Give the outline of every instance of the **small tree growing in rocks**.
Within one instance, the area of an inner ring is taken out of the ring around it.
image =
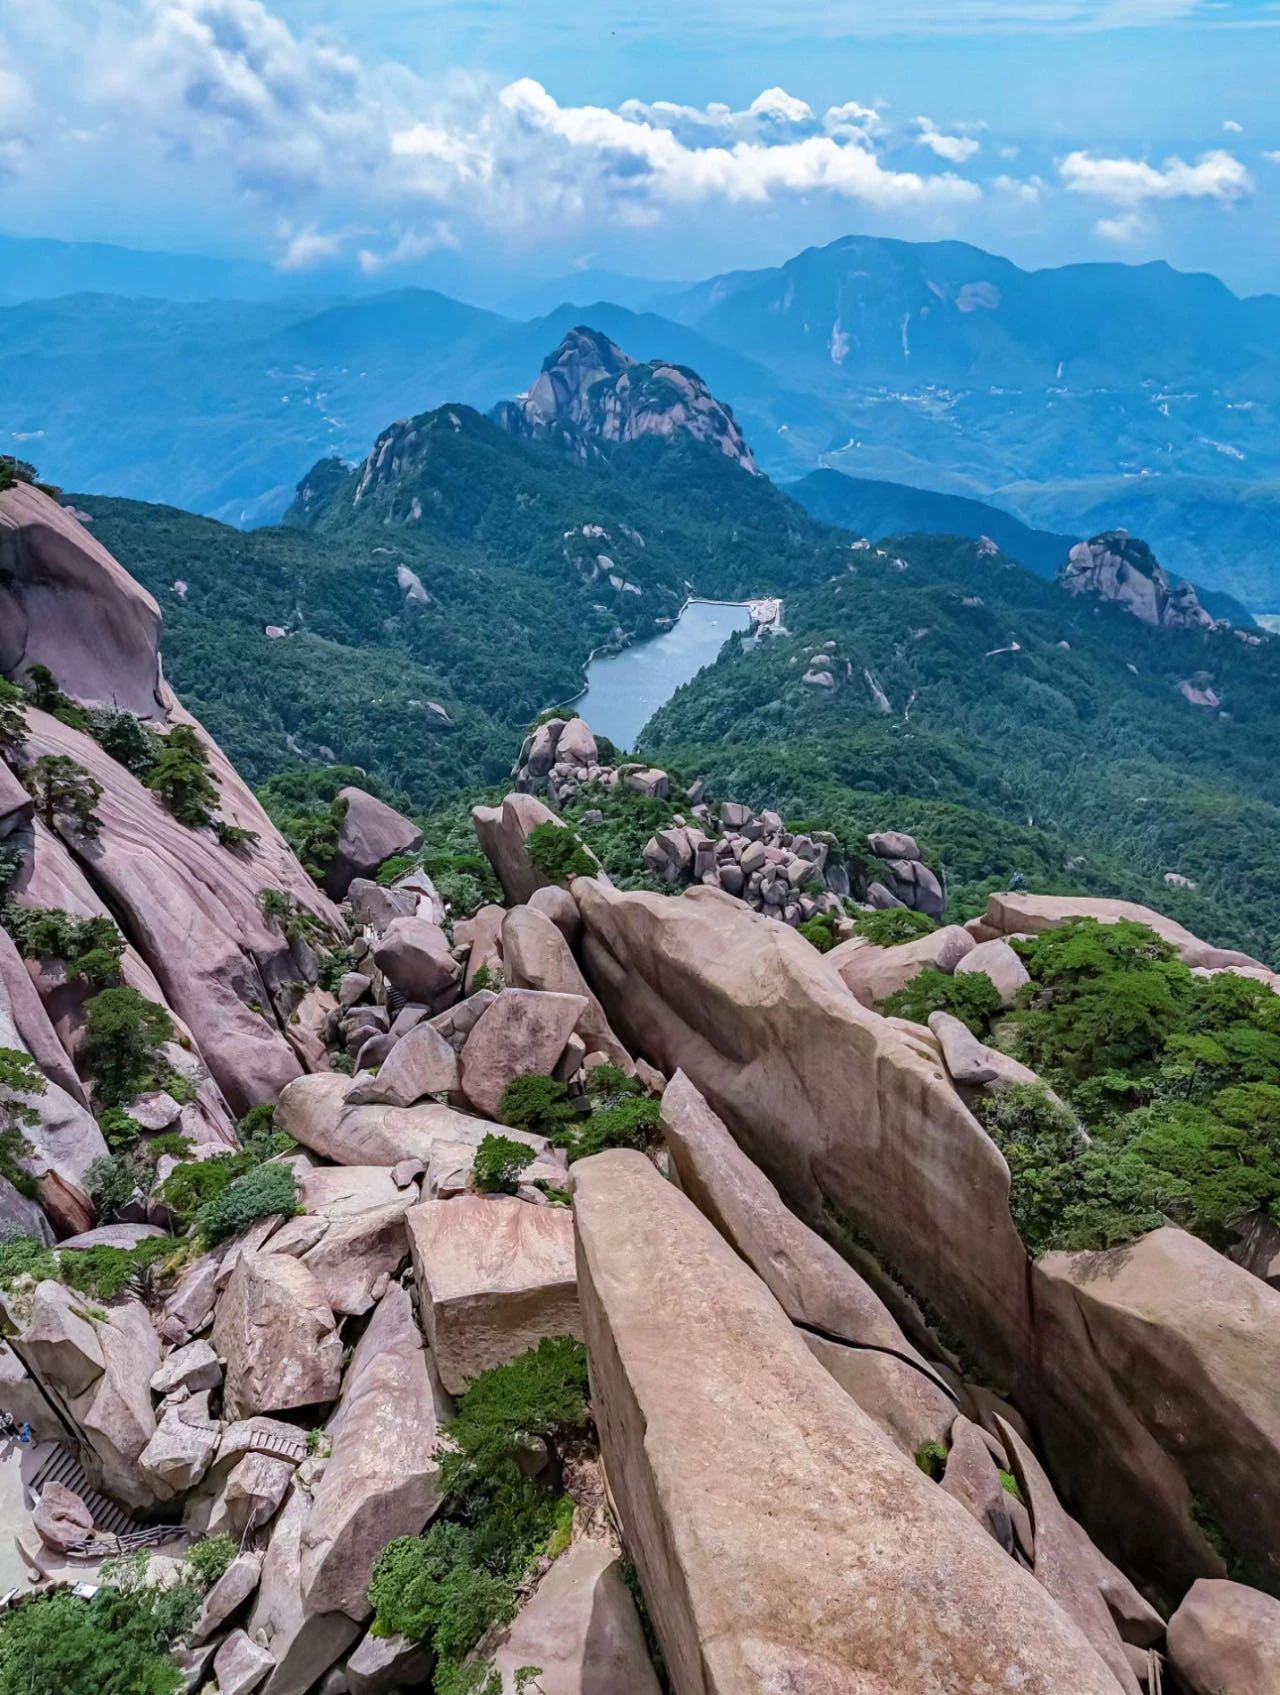
[[[80,836],[91,837],[98,835],[101,823],[94,809],[103,792],[101,785],[73,759],[64,755],[42,755],[23,775],[24,784],[33,797],[38,813],[49,828],[55,830],[60,820]]]

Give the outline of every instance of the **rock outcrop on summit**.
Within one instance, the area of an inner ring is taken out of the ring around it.
[[[757,473],[754,459],[730,408],[716,399],[695,371],[660,360],[637,362],[599,332],[582,325],[570,331],[546,361],[527,395],[497,407],[494,420],[513,433],[558,441],[586,458],[594,441],[621,443],[651,436],[667,438],[683,434],[712,446],[753,475]]]
[[[1089,595],[1120,605],[1147,624],[1164,628],[1189,629],[1213,629],[1216,621],[1200,604],[1192,584],[1173,581],[1161,566],[1147,543],[1118,528],[1074,545],[1058,579],[1070,594]]]

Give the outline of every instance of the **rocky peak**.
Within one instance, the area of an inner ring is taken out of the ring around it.
[[[584,459],[591,457],[593,441],[624,442],[652,435],[668,437],[684,434],[713,445],[752,474],[758,474],[754,459],[730,408],[713,397],[705,382],[691,369],[659,360],[637,362],[601,333],[582,325],[570,331],[545,362],[529,394],[495,408],[494,420],[513,433],[540,438],[558,438]]]
[[[1191,583],[1174,583],[1159,563],[1148,544],[1121,528],[1100,534],[1073,547],[1059,576],[1059,583],[1073,594],[1089,594],[1124,606],[1144,622],[1157,627],[1190,629],[1214,627],[1215,620],[1200,604]]]

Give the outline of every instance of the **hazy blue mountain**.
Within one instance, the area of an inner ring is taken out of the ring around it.
[[[501,309],[511,316],[524,319],[545,315],[566,304],[583,307],[605,300],[638,312],[661,307],[663,301],[688,289],[689,283],[639,278],[597,268],[583,269],[514,290],[501,301]]]
[[[7,403],[0,446],[35,455],[49,477],[69,487],[173,502],[244,525],[281,514],[301,468],[322,455],[358,456],[384,422],[453,400],[485,409],[522,391],[545,351],[578,323],[599,330],[641,360],[659,358],[691,366],[731,405],[763,470],[789,480],[819,468],[998,505],[1034,528],[1079,535],[1122,525],[1148,538],[1170,570],[1269,610],[1280,605],[1280,567],[1274,538],[1280,486],[1280,298],[1239,299],[1214,277],[1181,274],[1164,265],[1084,265],[1031,273],[971,246],[850,237],[767,270],[733,273],[663,294],[655,311],[609,301],[566,300],[528,322],[419,287],[350,297],[191,301],[83,295],[0,308],[0,379]],[[639,282],[587,272],[573,280],[575,295],[612,285],[635,295]],[[521,300],[524,309],[548,297],[535,288]]]
[[[876,541],[892,535],[923,533],[958,536],[976,540],[987,535],[1007,555],[1035,574],[1050,580],[1056,577],[1071,547],[1081,536],[1034,529],[999,508],[978,501],[879,480],[860,478],[822,469],[784,487],[813,516]]]
[[[315,290],[297,276],[284,276],[267,263],[133,249],[110,244],[74,242],[0,234],[0,300],[2,304],[87,292],[156,297],[175,301],[206,300],[211,298],[268,299]]]

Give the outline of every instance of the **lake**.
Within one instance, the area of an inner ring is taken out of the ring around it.
[[[748,606],[691,600],[672,629],[614,654],[595,659],[588,667],[586,692],[573,704],[573,711],[583,717],[595,733],[606,736],[621,749],[631,750],[643,726],[682,684],[690,680],[700,669],[714,661],[724,643],[734,630],[747,631],[752,618]]]

